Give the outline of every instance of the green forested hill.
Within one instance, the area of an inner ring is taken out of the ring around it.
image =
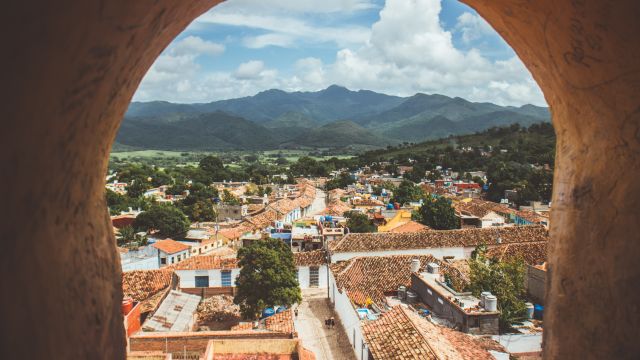
[[[116,148],[178,150],[216,150],[237,149],[262,150],[286,147],[340,148],[354,145],[383,146],[405,142],[416,142],[481,131],[496,126],[506,126],[516,123],[526,126],[536,123],[550,121],[549,109],[532,105],[517,107],[475,102],[436,94],[430,95],[420,93],[406,98],[386,95],[365,90],[353,91],[334,85],[317,92],[286,92],[279,90],[264,91],[254,96],[197,104],[176,104],[160,101],[143,103],[133,102],[129,108],[116,139]]]

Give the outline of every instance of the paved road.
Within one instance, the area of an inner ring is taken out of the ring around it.
[[[296,329],[304,347],[314,353],[317,360],[354,360],[355,356],[346,334],[336,315],[332,310],[326,297],[326,289],[307,289],[303,291],[303,301],[298,308],[298,317],[294,320]],[[327,329],[324,325],[324,320],[332,316],[336,319],[336,325],[334,329]]]
[[[317,188],[316,192],[316,196],[311,206],[309,213],[310,216],[316,215],[321,213],[326,207],[326,196],[325,192]]]

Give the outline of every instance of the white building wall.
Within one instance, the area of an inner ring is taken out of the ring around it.
[[[467,258],[469,257],[464,247],[451,247],[449,248],[427,248],[419,249],[397,250],[362,252],[345,252],[333,253],[331,256],[331,262],[334,263],[351,259],[355,257],[372,257],[396,255],[431,255],[441,260],[445,256],[453,256],[460,259]]]
[[[179,287],[184,288],[191,288],[195,287],[195,276],[209,276],[209,287],[222,287],[222,270],[218,269],[211,269],[207,270],[176,270],[175,272],[179,278]],[[239,276],[240,270],[239,268],[237,269],[231,269],[232,286],[235,286],[235,279]]]
[[[341,293],[337,288],[332,274],[330,272],[330,278],[329,282],[330,290],[330,298],[339,317],[350,344],[358,360],[368,360],[368,351],[364,341],[361,328],[361,322],[351,302],[346,293]]]
[[[301,289],[305,289],[310,288],[310,267],[306,266],[297,267],[298,273],[298,279]],[[326,265],[318,266],[319,274],[319,284],[317,288],[327,288],[328,284],[328,278],[327,280],[328,272],[328,268]]]
[[[163,267],[167,265],[175,264],[179,262],[178,260],[178,256],[180,256],[180,261],[182,261],[186,259],[191,256],[190,251],[190,249],[188,249],[183,251],[172,254],[168,254],[162,251],[158,252],[160,253],[160,258],[166,258],[166,264],[162,264],[159,266]]]

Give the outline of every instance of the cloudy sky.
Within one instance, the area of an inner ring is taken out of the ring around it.
[[[546,105],[541,92],[528,71],[510,48],[489,25],[470,8],[454,0],[228,0],[195,20],[159,57],[146,75],[134,97],[135,101],[163,100],[183,103],[206,102],[252,95],[264,90],[275,88],[287,91],[316,91],[335,83],[353,90],[367,89],[389,94],[408,96],[420,92],[458,96],[474,101],[487,101],[505,105],[519,105],[527,103]]]

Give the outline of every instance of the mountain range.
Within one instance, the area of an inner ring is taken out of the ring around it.
[[[525,126],[535,123],[551,121],[548,108],[529,105],[518,107],[472,102],[458,97],[454,98],[436,94],[430,95],[419,93],[409,97],[392,96],[365,90],[353,91],[333,84],[324,90],[313,92],[286,92],[279,90],[268,90],[249,97],[194,104],[180,104],[161,101],[147,102],[131,102],[116,139],[116,146],[124,146],[129,149],[188,150],[208,151],[217,150],[261,150],[283,148],[340,148],[354,146],[380,147],[401,142],[415,142],[455,135],[472,133],[496,126],[502,126],[518,123]]]

